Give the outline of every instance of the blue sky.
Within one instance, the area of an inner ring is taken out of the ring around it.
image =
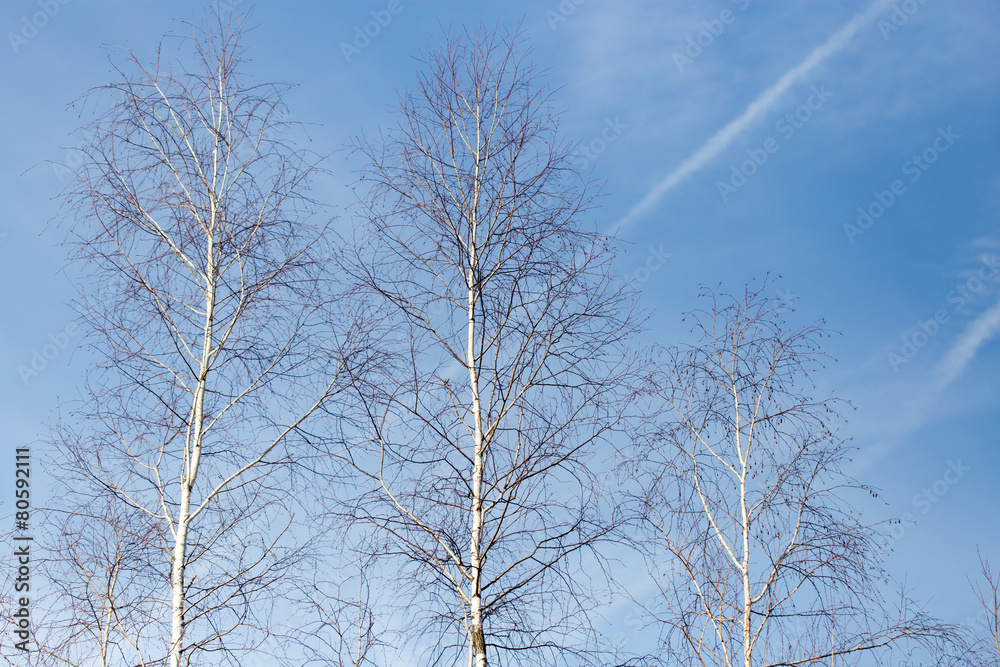
[[[647,337],[667,345],[685,339],[679,313],[694,306],[698,284],[723,282],[734,289],[768,271],[778,275],[774,298],[797,297],[795,321],[822,319],[842,334],[828,348],[838,361],[816,378],[822,391],[833,391],[855,404],[847,429],[859,450],[852,473],[883,491],[870,517],[910,514],[917,521],[900,536],[888,566],[940,615],[960,623],[976,611],[965,577],[976,569],[976,546],[1000,562],[1000,450],[996,425],[1000,415],[1000,79],[1000,6],[992,2],[761,2],[518,1],[465,3],[400,0],[398,13],[361,49],[343,48],[390,2],[258,3],[254,15],[259,26],[247,39],[254,77],[299,83],[287,101],[294,118],[310,125],[311,149],[334,154],[355,134],[388,123],[396,90],[413,82],[416,54],[444,24],[481,20],[523,24],[539,65],[550,69],[566,139],[582,144],[579,159],[604,186],[593,220],[601,229],[619,228],[628,249],[619,269],[642,280],[642,304],[654,313]],[[59,271],[65,262],[61,231],[46,224],[57,208],[61,174],[43,161],[72,161],[80,117],[68,104],[80,93],[111,78],[106,44],[128,44],[148,54],[160,35],[195,15],[197,3],[52,2],[37,31],[26,27],[47,2],[4,1],[0,6],[0,133],[2,137],[0,247],[0,405],[7,451],[34,440],[63,401],[74,397],[88,362],[70,325],[73,287]],[[344,212],[355,166],[339,151],[314,194]],[[0,498],[11,498],[10,479],[0,479]],[[39,373],[24,375],[37,351]]]

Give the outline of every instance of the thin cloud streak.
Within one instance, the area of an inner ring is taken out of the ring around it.
[[[823,44],[811,52],[804,61],[784,74],[779,80],[760,95],[736,118],[720,130],[665,177],[621,218],[612,227],[610,233],[614,234],[631,226],[654,209],[664,195],[707,164],[724,150],[755,121],[773,107],[788,89],[813,69],[846,46],[856,33],[870,22],[894,0],[878,0],[856,15],[835,33]]]
[[[879,442],[866,448],[858,462],[858,470],[864,471],[882,459],[935,416],[935,410],[945,389],[962,375],[981,348],[1000,333],[1000,300],[994,306],[982,313],[971,322],[934,367],[929,382],[921,384],[921,388],[906,401],[896,402],[906,404],[906,411],[889,425],[891,435]]]
[[[938,389],[943,389],[961,375],[983,345],[1000,333],[1000,301],[993,307],[979,315],[966,329],[941,360],[936,367],[936,384]]]

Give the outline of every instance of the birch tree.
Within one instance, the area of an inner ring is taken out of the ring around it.
[[[315,206],[306,196],[315,161],[286,140],[285,85],[254,82],[248,77],[241,39],[247,15],[209,11],[201,25],[185,25],[186,34],[163,41],[148,64],[128,50],[112,56],[116,80],[77,103],[99,113],[88,134],[92,139],[67,200],[74,254],[81,267],[79,312],[90,333],[90,351],[97,360],[76,410],[56,431],[63,480],[73,480],[58,506],[72,519],[63,524],[84,536],[68,543],[94,546],[107,534],[106,550],[78,550],[62,570],[64,577],[105,577],[101,586],[76,586],[90,617],[66,603],[62,610],[82,643],[55,658],[74,664],[117,646],[109,664],[152,665],[235,664],[255,651],[267,651],[280,618],[279,599],[304,557],[303,479],[296,473],[308,419],[344,389],[342,367],[355,339],[347,312],[337,313],[323,256],[323,228],[312,223]],[[142,569],[116,567],[107,550],[141,542],[141,551],[117,555],[143,559]],[[114,618],[129,609],[135,624]]]
[[[815,398],[810,377],[823,363],[822,341],[831,334],[819,324],[793,328],[786,326],[779,305],[765,298],[766,284],[735,297],[705,289],[701,296],[707,307],[689,314],[695,343],[658,351],[648,383],[655,417],[637,438],[632,471],[637,486],[637,508],[653,583],[652,601],[646,603],[650,622],[660,627],[664,658],[674,664],[742,666],[849,665],[873,659],[884,665],[890,649],[947,640],[951,630],[933,621],[902,592],[892,593],[881,565],[884,554],[877,529],[860,521],[857,505],[872,490],[851,479],[842,469],[850,450],[837,431],[841,421],[836,398]]]
[[[355,507],[353,519],[376,527],[383,543],[377,553],[401,568],[391,587],[416,645],[425,640],[423,658],[433,665],[459,664],[464,653],[469,665],[587,663],[595,650],[588,616],[595,552],[618,520],[605,504],[596,449],[619,422],[630,370],[625,344],[634,327],[629,300],[611,285],[612,241],[591,230],[582,218],[589,200],[584,179],[568,167],[568,147],[559,142],[550,92],[529,62],[517,32],[479,28],[450,34],[421,59],[416,88],[399,96],[399,123],[377,141],[359,140],[358,148],[367,165],[362,175],[364,216],[351,269],[374,317],[381,316],[385,358],[379,373],[357,377],[368,426],[348,456],[370,485]]]
[[[974,627],[968,630],[971,637],[969,650],[961,657],[967,662],[963,664],[976,664],[986,667],[1000,666],[1000,573],[993,569],[990,562],[979,552],[980,573],[975,580],[970,579],[969,582],[981,610],[976,616],[973,623]]]

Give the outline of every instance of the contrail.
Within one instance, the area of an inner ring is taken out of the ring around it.
[[[947,386],[961,375],[983,345],[1000,333],[1000,301],[991,308],[978,316],[968,327],[948,351],[944,358],[940,361],[936,368],[937,380],[937,388],[941,389]]]
[[[870,23],[892,0],[878,0],[856,15],[835,33],[823,44],[811,52],[805,60],[784,74],[779,80],[760,95],[737,117],[720,130],[676,168],[665,177],[621,218],[611,228],[610,233],[614,234],[629,227],[651,211],[665,194],[674,188],[689,176],[701,169],[726,148],[757,119],[775,105],[783,93],[809,72],[845,46],[858,31]]]
[[[935,407],[939,405],[941,393],[963,374],[982,347],[1000,334],[1000,302],[998,302],[971,322],[932,370],[931,381],[904,401],[896,401],[897,406],[906,406],[901,410],[894,410],[894,418],[887,423],[885,418],[880,419],[880,429],[876,433],[880,440],[865,448],[862,460],[858,462],[859,470],[866,470],[884,457],[913,434],[919,431],[934,414]]]

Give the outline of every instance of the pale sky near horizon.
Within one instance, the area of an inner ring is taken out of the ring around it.
[[[699,282],[741,291],[744,281],[775,273],[774,298],[796,297],[795,322],[823,319],[840,334],[827,348],[838,361],[816,377],[820,392],[832,391],[854,404],[845,432],[858,448],[853,474],[882,491],[872,519],[909,514],[916,520],[897,541],[888,568],[937,614],[959,624],[976,612],[965,576],[976,572],[976,546],[1000,565],[1000,382],[1000,3],[967,1],[784,2],[752,0],[681,2],[570,0],[460,3],[408,0],[367,40],[358,37],[390,1],[257,3],[248,46],[254,77],[298,84],[287,101],[295,119],[310,124],[311,149],[333,154],[330,177],[318,183],[314,195],[344,213],[355,166],[340,149],[356,134],[388,125],[396,90],[414,82],[415,56],[444,25],[481,20],[523,25],[538,64],[558,90],[564,138],[582,145],[577,158],[603,186],[592,220],[600,229],[616,229],[629,248],[618,269],[642,282],[642,305],[654,313],[645,339],[668,345],[688,340],[679,315],[694,306]],[[67,304],[75,291],[59,271],[65,261],[61,230],[46,225],[56,210],[63,176],[43,161],[71,161],[81,119],[69,102],[112,77],[105,44],[129,44],[144,54],[180,19],[192,19],[198,2],[16,1],[0,2],[0,134],[3,150],[0,178],[5,211],[0,226],[0,413],[4,426],[3,456],[36,439],[62,402],[74,397],[88,365]],[[8,510],[12,480],[0,478],[0,500]],[[26,374],[34,355],[38,373]]]

